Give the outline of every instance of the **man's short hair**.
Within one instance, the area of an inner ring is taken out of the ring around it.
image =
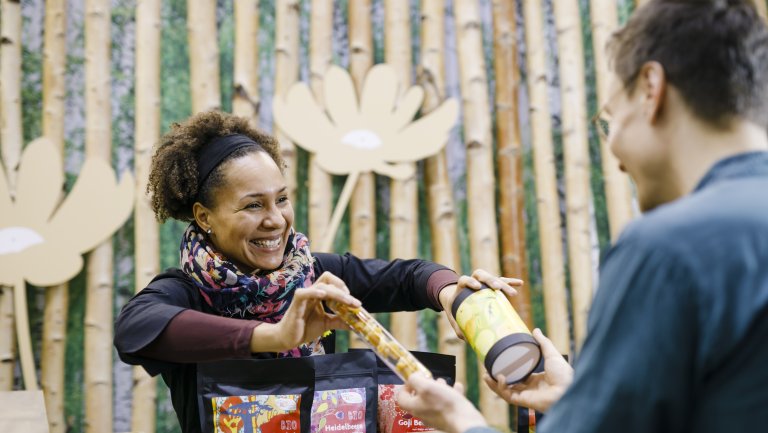
[[[642,65],[649,61],[659,62],[664,68],[667,81],[680,92],[685,102],[699,118],[719,128],[727,127],[734,118],[749,120],[763,127],[768,126],[768,29],[751,2],[746,0],[653,0],[636,10],[624,27],[615,33],[608,46],[613,68],[628,91],[632,91]]]

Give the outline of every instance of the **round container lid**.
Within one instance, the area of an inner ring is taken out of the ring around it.
[[[541,356],[540,348],[533,338],[527,334],[512,334],[502,339],[493,346],[486,357],[486,367],[494,379],[497,375],[501,374],[505,376],[507,385],[512,384],[526,379],[539,363]]]

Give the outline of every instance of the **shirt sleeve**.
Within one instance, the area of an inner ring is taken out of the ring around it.
[[[201,312],[199,299],[183,278],[176,275],[162,274],[130,300],[122,309],[116,321],[114,343],[121,360],[129,364],[143,366],[151,376],[162,373],[181,363],[188,363],[250,356],[250,336],[253,330],[260,322],[227,318]]]
[[[341,278],[347,285],[352,295],[359,299],[368,311],[375,312],[414,311],[429,308],[438,311],[442,310],[437,295],[441,289],[448,285],[457,283],[458,278],[455,272],[441,265],[432,262],[416,259],[407,260],[399,259],[388,261],[377,259],[361,259],[348,253],[344,255],[316,253],[315,269],[319,275],[327,271]]]
[[[588,336],[576,363],[573,383],[561,399],[543,416],[541,433],[567,432],[609,432],[636,433],[655,431],[685,431],[691,408],[691,396],[695,374],[696,308],[691,295],[695,278],[683,255],[639,241],[629,241],[616,247],[608,253],[601,271],[599,290],[593,304],[588,323]]]

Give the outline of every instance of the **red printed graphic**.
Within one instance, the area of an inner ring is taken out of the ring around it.
[[[395,395],[397,390],[404,385],[393,385],[379,385],[378,416],[377,420],[379,433],[413,433],[434,431],[434,429],[424,424],[421,420],[402,410],[396,402]]]
[[[366,396],[364,388],[350,388],[337,390],[315,391],[311,416],[310,433],[365,433]]]
[[[214,433],[300,433],[300,395],[250,395],[248,396],[229,396],[212,398],[214,426]]]

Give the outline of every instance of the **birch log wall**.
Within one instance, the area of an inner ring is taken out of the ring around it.
[[[456,208],[451,185],[447,157],[447,152],[444,148],[439,154],[427,159],[425,163],[425,180],[427,184],[428,207],[433,260],[452,269],[461,269],[461,264],[457,226]],[[445,0],[423,0],[421,12],[422,27],[421,38],[421,62],[418,74],[418,83],[425,89],[425,100],[422,108],[425,114],[436,108],[446,97],[445,62]],[[466,384],[466,360],[465,345],[456,335],[447,317],[441,314],[438,318],[438,352],[456,356],[456,381]]]
[[[45,289],[45,299],[41,356],[41,387],[44,392],[48,420],[51,433],[63,433],[67,430],[64,415],[64,391],[67,312],[69,305],[69,287],[67,283]],[[46,2],[43,65],[43,133],[64,155],[65,147],[64,117],[66,90],[66,0],[53,0]]]
[[[5,171],[8,175],[8,181],[10,192],[15,190],[15,169],[18,165],[21,157],[22,143],[21,78],[22,47],[21,32],[22,21],[21,6],[18,1],[0,0],[0,7],[0,73],[0,147]],[[14,363],[17,353],[14,320],[14,293],[11,287],[3,286],[0,295],[0,391],[11,391],[14,387]]]
[[[160,75],[161,13],[160,2],[143,0],[137,3],[136,15],[135,78],[135,106],[134,167],[136,183],[136,201],[134,210],[135,246],[134,278],[136,291],[143,289],[160,270],[160,250],[159,227],[157,223],[148,198],[145,193],[149,178],[150,164],[154,146],[159,141],[161,127],[160,104],[161,100],[160,85]],[[131,431],[136,432],[154,432],[156,422],[157,380],[151,377],[140,367],[133,367],[133,396],[131,408]]]
[[[85,360],[84,364],[86,433],[100,433],[111,432],[113,424],[112,385],[112,362],[113,310],[105,307],[113,304],[113,248],[111,240],[107,240],[90,253],[86,262],[87,271],[85,322]],[[101,158],[111,163],[112,157],[112,114],[110,97],[111,93],[111,40],[103,37],[111,34],[111,0],[87,0],[85,11],[85,83],[86,125],[85,146],[87,155]]]
[[[332,0],[312,0],[310,8],[310,43],[309,51],[310,85],[313,93],[319,104],[323,107],[325,97],[323,90],[324,76],[325,72],[332,63],[333,14],[334,8]],[[309,192],[308,229],[310,239],[321,239],[330,221],[332,209],[332,181],[331,176],[319,167],[315,161],[314,156],[310,155],[308,166],[308,187]]]
[[[478,3],[473,0],[456,0],[454,13],[456,22],[458,55],[462,60],[460,64],[460,76],[465,130],[464,137],[467,161],[467,195],[469,248],[472,268],[477,269],[481,268],[495,275],[500,275],[498,240],[496,221],[495,179],[494,175],[490,107],[488,99],[488,83],[483,55],[482,35]],[[501,429],[508,425],[508,405],[494,393],[490,389],[484,382],[480,382],[480,406],[490,425]],[[485,368],[480,363],[480,378]]]
[[[392,180],[390,188],[390,258],[414,258],[418,256],[419,237],[418,232],[418,187],[415,171],[413,176],[405,180]],[[385,23],[384,28],[385,38],[385,61],[394,66],[399,84],[399,90],[396,100],[401,100],[406,91],[412,85],[412,63],[410,13],[408,0],[385,0]],[[413,331],[418,328],[418,314],[411,312],[392,313],[391,322],[391,329],[394,337],[401,341],[406,348],[413,350],[418,348],[418,333]]]
[[[376,257],[376,188],[375,175],[371,173],[361,173],[351,198],[348,212],[350,221],[349,244],[350,252],[362,258]],[[359,96],[362,89],[365,76],[373,64],[373,44],[371,0],[358,0],[348,3],[349,39],[349,70]],[[357,348],[366,347],[364,343],[356,334],[350,333],[350,347]]]
[[[256,126],[271,130],[269,95],[281,96],[298,78],[303,65],[314,96],[324,105],[334,95],[323,95],[322,82],[329,64],[349,68],[357,91],[374,63],[388,62],[397,70],[400,96],[409,85],[420,84],[426,92],[420,115],[429,113],[450,95],[461,99],[462,113],[452,141],[443,152],[417,165],[416,176],[401,183],[364,173],[358,181],[348,213],[348,231],[339,232],[334,249],[367,258],[426,257],[467,274],[478,268],[527,280],[514,305],[530,327],[542,327],[563,354],[577,354],[585,333],[585,318],[592,299],[594,259],[634,216],[631,184],[587,120],[606,101],[610,72],[604,48],[611,35],[640,0],[169,0],[0,0],[0,147],[3,166],[12,186],[23,144],[42,134],[62,148],[67,172],[74,175],[83,153],[110,160],[127,147],[139,192],[144,192],[152,148],[169,125],[195,112],[229,107]],[[168,432],[179,431],[167,402],[167,391],[140,369],[133,371],[133,391],[128,400],[113,394],[112,308],[118,298],[111,287],[122,271],[139,291],[164,264],[176,264],[178,235],[173,225],[157,226],[144,195],[138,194],[130,239],[134,246],[129,257],[106,242],[87,257],[87,271],[67,286],[31,289],[30,317],[44,317],[33,329],[51,432],[109,432],[115,430],[114,408],[132,406],[132,421],[115,431]],[[421,328],[428,349],[456,355],[458,380],[469,384],[469,394],[495,427],[509,429],[507,405],[480,383],[476,357],[455,335],[444,316],[392,315],[393,332],[412,349]],[[334,202],[334,188],[345,180],[326,174],[310,158],[298,158],[292,144],[275,129],[288,160],[291,195],[296,207],[308,206],[305,230],[316,243],[323,237]],[[4,287],[0,295],[0,390],[22,389],[13,323],[13,292]],[[120,104],[112,90],[115,52],[135,52],[130,105]],[[135,49],[118,51],[110,24],[121,18],[135,25]],[[111,132],[116,112],[133,120],[131,141]],[[186,25],[169,25],[167,13],[186,16]],[[766,2],[755,0],[760,13],[765,16]],[[168,101],[189,101],[189,106],[173,107]],[[39,33],[42,44],[23,39]],[[160,233],[172,233],[164,244]],[[167,64],[165,53],[177,55]],[[349,346],[363,346],[353,338]]]

